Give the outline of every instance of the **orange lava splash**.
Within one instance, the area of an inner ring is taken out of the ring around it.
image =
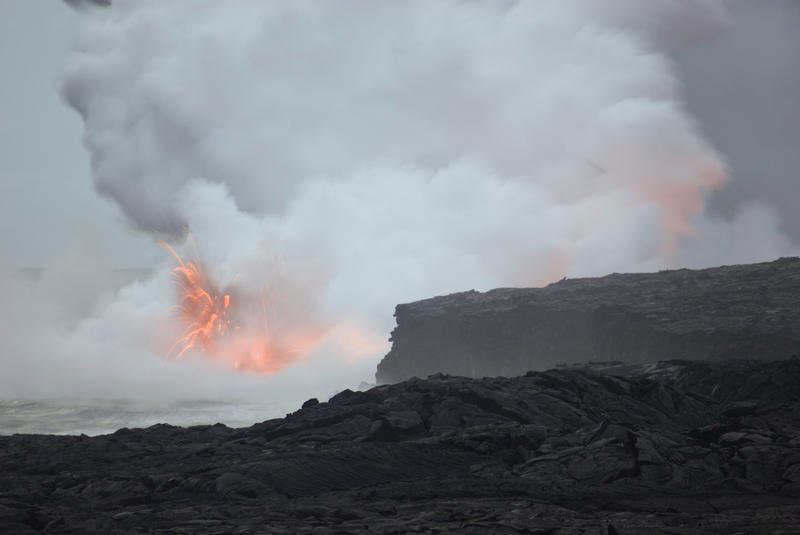
[[[199,261],[184,261],[176,251],[165,242],[158,242],[173,255],[179,264],[172,270],[176,283],[178,303],[175,307],[183,331],[167,352],[168,357],[181,358],[188,352],[198,351],[240,370],[258,373],[273,374],[289,364],[304,357],[319,341],[327,330],[325,326],[311,322],[296,322],[297,314],[291,314],[291,300],[284,299],[273,308],[283,310],[283,315],[276,317],[277,312],[268,310],[273,300],[267,299],[265,291],[248,293],[231,288],[224,291],[211,281]]]
[[[192,348],[199,348],[208,353],[214,353],[216,349],[215,339],[229,333],[231,328],[231,320],[229,313],[231,303],[229,294],[223,294],[215,288],[198,264],[191,262],[184,262],[174,249],[164,242],[158,242],[176,258],[179,264],[173,271],[179,290],[180,303],[177,307],[180,313],[180,318],[186,327],[179,339],[173,345],[167,353],[179,358]]]

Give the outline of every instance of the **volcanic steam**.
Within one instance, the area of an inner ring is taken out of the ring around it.
[[[703,215],[706,195],[726,182],[726,163],[702,136],[681,102],[681,86],[662,50],[673,41],[702,38],[728,22],[722,1],[508,1],[414,0],[395,2],[305,0],[292,2],[177,0],[120,0],[91,13],[69,59],[63,82],[64,99],[83,117],[96,190],[113,201],[136,227],[172,244],[179,265],[165,261],[150,280],[126,288],[71,334],[74,341],[119,331],[118,317],[134,318],[141,353],[178,356],[202,353],[246,371],[273,372],[302,358],[327,371],[367,357],[372,364],[385,350],[394,304],[469,288],[542,284],[564,277],[752,259],[734,241],[709,244],[706,231],[722,236],[730,225]],[[766,240],[772,247],[761,256],[786,253],[787,241]],[[756,217],[749,220],[772,236],[777,231],[770,220]],[[190,234],[203,256],[195,258],[186,237]]]

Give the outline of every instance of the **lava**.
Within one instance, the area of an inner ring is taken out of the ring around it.
[[[229,313],[231,304],[230,294],[220,292],[211,282],[197,262],[184,262],[174,249],[165,242],[160,242],[177,260],[179,264],[172,270],[179,290],[179,316],[185,327],[184,331],[168,351],[168,355],[175,355],[178,359],[191,349],[199,348],[211,355],[216,352],[216,339],[231,332],[231,318]]]
[[[327,331],[327,327],[311,321],[297,321],[297,312],[293,313],[290,300],[268,298],[269,293],[264,287],[259,291],[246,291],[232,287],[223,292],[210,278],[199,261],[184,261],[176,251],[165,242],[159,242],[179,262],[172,272],[176,283],[178,303],[175,307],[177,318],[182,325],[182,332],[166,353],[168,357],[181,358],[188,352],[197,350],[237,369],[257,373],[272,374],[309,353]]]

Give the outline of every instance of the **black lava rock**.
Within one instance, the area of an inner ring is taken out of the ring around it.
[[[542,370],[564,364],[597,361],[655,362],[672,359],[723,360],[740,359],[778,360],[788,358],[800,350],[800,258],[783,258],[772,262],[692,270],[687,269],[635,274],[614,274],[598,278],[566,279],[542,288],[502,288],[484,292],[468,291],[396,306],[396,327],[392,333],[392,349],[378,365],[377,383],[397,382],[414,376],[425,377],[436,372],[473,377],[522,375],[529,370]]]
[[[301,408],[304,409],[311,407],[315,405],[319,404],[319,402],[317,398],[310,398],[302,404]]]
[[[597,533],[797,533],[800,504],[800,360],[718,362],[672,361],[643,365],[612,363],[572,366],[518,377],[478,379],[441,375],[337,395],[328,402],[309,405],[287,417],[236,430],[219,425],[184,428],[162,425],[94,437],[19,435],[0,437],[0,533],[56,532],[61,533],[547,533],[556,534]]]

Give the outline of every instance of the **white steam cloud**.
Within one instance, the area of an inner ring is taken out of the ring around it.
[[[355,1],[234,2],[121,0],[90,15],[66,67],[62,94],[83,117],[96,187],[144,231],[169,238],[187,256],[198,255],[215,281],[242,296],[266,296],[271,333],[289,346],[314,333],[302,359],[272,378],[236,377],[220,368],[210,375],[206,364],[166,361],[162,355],[175,333],[168,256],[154,276],[95,302],[88,317],[39,342],[65,366],[101,370],[88,376],[89,389],[107,374],[134,392],[151,390],[153,379],[173,392],[213,392],[232,384],[281,392],[341,387],[368,377],[385,350],[394,304],[468,288],[545,284],[563,277],[767,259],[795,251],[768,210],[749,209],[732,222],[703,215],[706,196],[726,182],[726,163],[702,136],[681,102],[681,85],[662,50],[671,40],[699,39],[729,23],[723,2],[710,0],[637,1]]]

